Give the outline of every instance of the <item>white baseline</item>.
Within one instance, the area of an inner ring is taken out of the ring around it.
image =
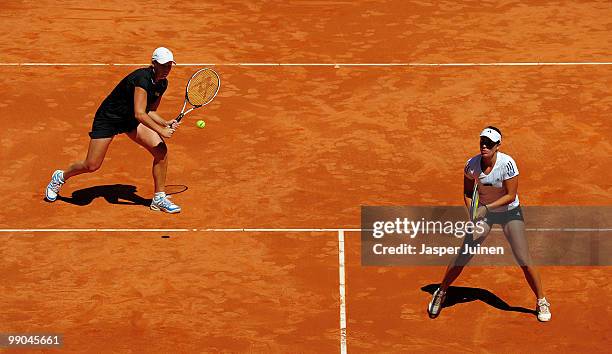
[[[177,66],[193,67],[216,66],[232,66],[255,67],[331,67],[335,68],[344,67],[461,67],[516,66],[603,66],[612,65],[612,61],[571,61],[567,62],[464,62],[442,63],[411,62],[365,63],[285,63],[263,62],[225,63],[178,63]],[[55,62],[0,62],[0,66],[22,66],[29,67],[62,66],[87,67],[90,66],[128,66],[132,67],[149,65],[151,63],[77,63]]]

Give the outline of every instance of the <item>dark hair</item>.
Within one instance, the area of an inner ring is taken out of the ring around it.
[[[496,127],[492,126],[488,126],[484,129],[490,129],[494,130],[500,134],[500,138],[502,135],[502,134],[500,130]]]

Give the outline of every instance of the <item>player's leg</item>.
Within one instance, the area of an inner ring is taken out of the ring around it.
[[[465,255],[460,253],[448,266],[440,287],[441,291],[446,291],[450,286],[458,277],[461,273],[463,269],[469,262],[473,256],[472,254]],[[482,223],[483,229],[481,233],[476,234],[472,237],[468,236],[467,235],[461,248],[462,250],[466,244],[471,247],[475,247],[477,245],[481,245],[486,239],[491,229],[490,225],[486,223]]]
[[[140,124],[134,129],[126,134],[134,141],[149,151],[153,157],[152,173],[154,182],[154,187],[156,193],[165,191],[165,184],[168,162],[168,153],[167,146],[161,137],[155,132],[142,124]]]
[[[85,160],[76,162],[71,165],[65,170],[56,170],[53,174],[50,182],[47,187],[45,195],[46,199],[51,202],[55,201],[62,185],[71,177],[84,173],[90,173],[99,169],[103,162],[109,146],[113,138],[107,138],[91,139],[89,145],[87,155]]]
[[[541,321],[547,321],[551,319],[550,309],[550,305],[545,298],[544,292],[542,288],[539,272],[533,265],[529,251],[528,244],[525,234],[525,225],[523,220],[511,220],[506,223],[503,228],[506,237],[512,249],[515,259],[521,268],[530,287],[536,296],[537,300],[536,309],[538,313],[538,319]]]
[[[137,128],[127,133],[131,139],[149,151],[153,157],[152,173],[154,182],[155,194],[150,208],[154,210],[159,210],[170,213],[177,213],[181,211],[180,207],[170,201],[169,197],[165,193],[165,186],[168,163],[168,151],[167,146],[161,137],[155,132],[146,126],[139,124]]]
[[[63,176],[64,180],[67,180],[72,177],[84,173],[91,173],[97,171],[101,166],[103,162],[109,146],[113,139],[113,137],[108,138],[91,139],[85,160],[76,162],[69,166],[69,168],[64,171]]]
[[[438,316],[443,306],[447,290],[451,285],[459,276],[465,267],[474,256],[471,254],[459,254],[450,263],[447,268],[439,288],[434,293],[428,307],[428,311],[430,318],[434,318]],[[491,225],[482,222],[483,232],[470,236],[466,236],[463,244],[461,247],[462,250],[466,244],[471,247],[482,244],[485,240],[491,229]]]

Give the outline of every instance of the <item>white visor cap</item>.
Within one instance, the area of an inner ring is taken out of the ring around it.
[[[501,142],[501,134],[494,130],[490,128],[486,128],[480,133],[480,137],[486,137],[490,139],[492,141],[497,143]]]
[[[155,50],[152,55],[152,61],[156,61],[160,64],[165,64],[169,62],[176,64],[173,57],[173,53],[168,49],[164,47],[160,47],[156,49]]]

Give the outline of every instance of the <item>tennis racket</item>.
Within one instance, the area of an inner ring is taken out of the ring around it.
[[[179,122],[183,119],[183,117],[195,109],[199,108],[208,104],[216,97],[220,87],[220,77],[214,70],[207,68],[203,68],[194,73],[188,82],[186,88],[185,99],[181,113],[177,116],[176,121]],[[186,112],[188,102],[192,106]]]
[[[474,184],[470,208],[470,220],[475,223],[476,215],[479,205],[479,199],[478,184],[476,180],[474,180]]]

